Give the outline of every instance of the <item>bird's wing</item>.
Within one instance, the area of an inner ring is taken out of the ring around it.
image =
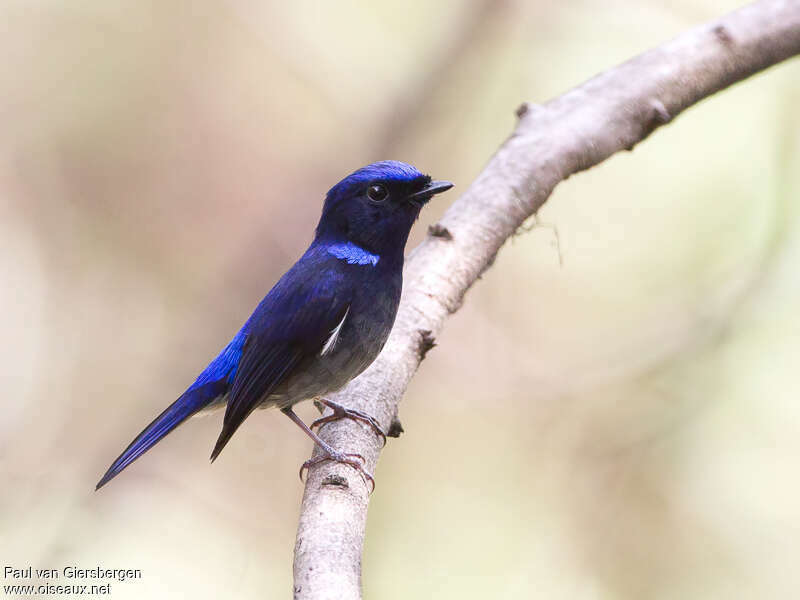
[[[307,255],[288,271],[257,308],[246,327],[248,331],[241,358],[231,387],[221,432],[211,456],[213,462],[238,428],[256,407],[307,359],[321,352],[349,309],[352,287],[335,259],[315,260]]]

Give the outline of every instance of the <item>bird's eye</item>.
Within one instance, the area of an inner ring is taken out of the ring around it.
[[[367,190],[367,195],[369,199],[373,202],[379,203],[385,201],[388,197],[388,191],[384,185],[378,184],[372,184]]]

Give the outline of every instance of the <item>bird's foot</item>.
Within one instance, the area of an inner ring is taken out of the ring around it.
[[[321,453],[314,457],[304,462],[300,469],[299,474],[301,481],[303,480],[303,472],[323,462],[332,461],[348,465],[354,468],[361,476],[365,483],[371,485],[370,494],[375,490],[375,481],[373,476],[365,470],[364,466],[366,461],[360,454],[343,453],[333,450],[328,450],[322,449]]]
[[[375,418],[363,412],[356,410],[347,408],[335,402],[321,398],[319,402],[333,410],[333,414],[316,420],[310,425],[311,430],[327,423],[346,418],[368,425],[382,441],[382,445],[385,446],[387,439],[386,435]]]

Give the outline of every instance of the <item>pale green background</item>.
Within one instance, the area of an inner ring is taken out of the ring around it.
[[[97,495],[92,488],[110,462],[154,415],[175,398],[233,334],[265,292],[308,244],[325,191],[343,175],[373,159],[400,158],[458,186],[425,209],[409,245],[414,245],[514,127],[514,110],[521,101],[543,102],[599,72],[737,6],[733,1],[409,2],[142,2],[7,0],[0,9],[0,313],[3,416],[0,422],[0,562],[12,565],[142,568],[142,581],[113,584],[112,598],[286,598],[291,592],[291,560],[301,487],[296,470],[310,452],[310,442],[278,412],[254,413],[213,467],[207,463],[222,415],[190,421]],[[382,454],[368,524],[363,584],[368,598],[726,599],[800,597],[800,382],[800,110],[800,63],[795,60],[703,102],[630,152],[561,184],[539,215],[543,226],[512,239],[451,321],[409,388],[400,412],[406,433]]]

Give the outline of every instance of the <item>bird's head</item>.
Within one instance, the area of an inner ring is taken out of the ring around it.
[[[326,197],[321,218],[316,231],[317,240],[340,241],[349,241],[379,255],[391,251],[399,251],[401,256],[411,228],[421,209],[434,195],[450,189],[454,184],[446,181],[435,181],[412,166],[398,161],[381,161],[366,166],[350,174],[330,189]]]

